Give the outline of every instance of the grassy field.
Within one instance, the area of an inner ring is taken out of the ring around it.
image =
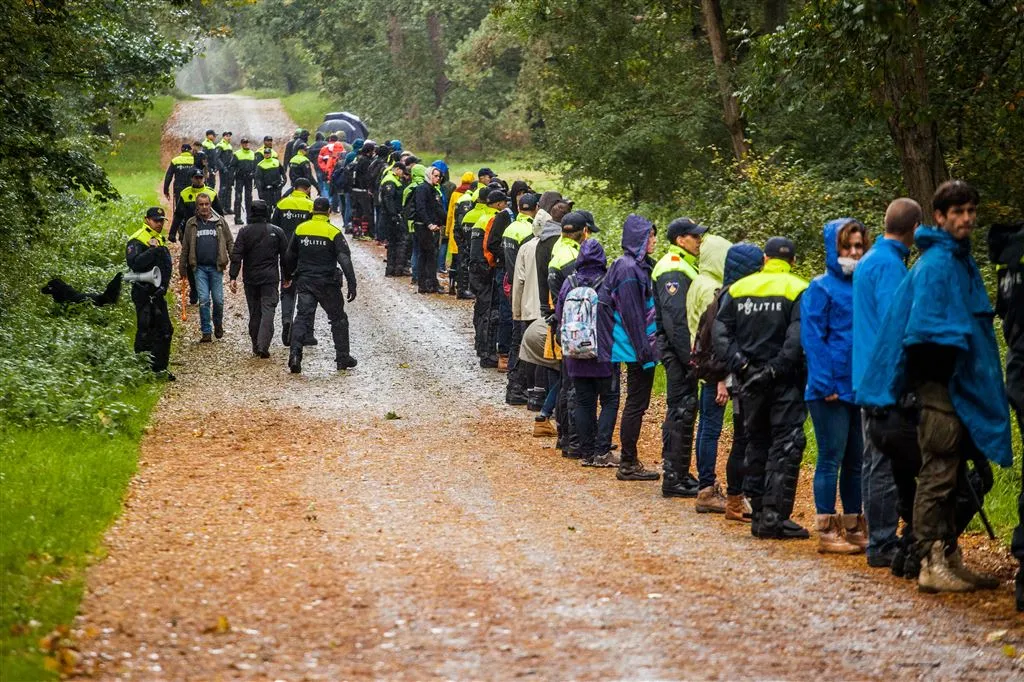
[[[72,626],[83,593],[85,569],[102,555],[101,535],[120,511],[126,487],[136,469],[139,441],[163,385],[151,382],[121,394],[118,399],[136,410],[125,425],[113,432],[87,427],[15,425],[0,418],[0,482],[4,491],[0,503],[0,560],[2,567],[0,626],[0,680],[54,679],[71,665],[73,654],[40,651],[39,640],[58,628]],[[100,160],[116,188],[127,197],[134,195],[146,205],[157,204],[157,186],[163,175],[160,160],[161,129],[174,104],[173,97],[161,97],[143,120],[118,132],[124,134],[116,152]],[[106,263],[106,258],[118,258],[89,251],[98,241],[83,236],[84,246],[79,256],[106,270],[123,267],[123,261]],[[131,218],[111,224],[80,226],[81,230],[116,229],[120,234],[106,237],[120,244],[135,220]],[[44,305],[35,314],[20,318],[44,335],[54,333]],[[131,308],[125,293],[119,306]],[[138,207],[135,199],[125,200]]]

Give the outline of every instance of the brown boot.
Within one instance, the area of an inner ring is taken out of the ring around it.
[[[863,514],[843,514],[842,519],[846,542],[857,546],[862,550],[866,550],[868,543],[868,535],[865,517]]]
[[[699,490],[695,505],[696,512],[701,513],[725,513],[727,504],[726,497],[723,495],[718,483],[713,486],[708,486]]]
[[[534,420],[533,433],[533,437],[557,437],[557,430],[551,419],[537,416]]]
[[[727,520],[745,523],[751,523],[752,517],[752,510],[749,503],[743,494],[738,495],[728,495],[726,499],[725,518]]]
[[[504,373],[508,373],[508,364],[509,358],[508,354],[498,354],[498,361],[497,368],[499,372]]]
[[[859,546],[850,543],[843,537],[842,526],[839,515],[817,514],[816,520],[819,539],[818,548],[818,553],[855,554],[863,551]]]

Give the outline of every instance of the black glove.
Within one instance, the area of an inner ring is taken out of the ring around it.
[[[758,392],[773,382],[776,376],[775,371],[771,366],[768,366],[749,372],[744,373],[743,381],[741,388],[741,393],[754,393]]]
[[[750,364],[748,359],[742,352],[736,352],[728,364],[728,369],[739,378],[742,380],[746,378],[746,376],[750,369]]]
[[[346,297],[346,301],[350,303],[356,299],[356,290],[355,286],[350,284],[347,293]]]

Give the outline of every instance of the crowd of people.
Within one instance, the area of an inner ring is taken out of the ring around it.
[[[691,218],[679,217],[660,229],[644,216],[630,215],[622,225],[621,255],[609,262],[594,215],[557,191],[536,192],[523,180],[508,183],[486,167],[451,180],[445,161],[425,165],[396,139],[383,144],[319,134],[312,145],[300,128],[279,159],[269,135],[260,150],[232,149],[230,132],[185,146],[168,168],[164,189],[175,205],[168,239],[183,240],[177,266],[200,310],[201,343],[223,336],[223,272],[233,288],[243,273],[253,354],[268,359],[278,303],[291,372],[301,372],[303,347],[316,344],[312,324],[318,304],[329,317],[339,371],[353,367],[344,302],[356,298],[356,279],[345,234],[386,245],[385,277],[410,277],[418,294],[445,294],[471,300],[475,349],[481,368],[507,372],[505,403],[531,410],[533,436],[553,438],[562,455],[587,467],[615,467],[618,481],[660,481],[663,497],[693,498],[697,513],[719,513],[763,539],[807,539],[811,533],[792,518],[809,414],[818,448],[813,484],[817,549],[824,554],[865,554],[868,565],[913,580],[923,592],[963,592],[997,587],[999,581],[966,567],[957,542],[993,485],[991,463],[1012,466],[1011,407],[1021,422],[1024,398],[1024,223],[992,226],[988,232],[989,259],[997,265],[997,300],[994,309],[971,251],[979,194],[964,181],[946,181],[935,191],[930,216],[911,198],[891,202],[878,240],[857,218],[836,218],[822,227],[826,271],[809,282],[793,273],[799,246],[783,235],[760,244],[731,243]],[[139,312],[138,351],[151,351],[154,370],[166,372],[171,328],[160,288],[136,282],[132,294]],[[171,258],[163,239],[164,209],[152,208],[128,245],[128,266],[138,271],[158,265],[170,282]],[[659,472],[641,462],[638,445],[660,363],[666,382]],[[718,445],[730,403],[732,430],[724,490],[717,478]],[[1000,316],[1008,349],[1004,373],[992,320]],[[1024,524],[1015,530],[1012,552],[1024,565]],[[1016,607],[1024,611],[1024,568],[1016,579]],[[243,227],[233,236],[224,215]],[[660,239],[665,255],[653,260]],[[920,253],[908,270],[913,247]]]

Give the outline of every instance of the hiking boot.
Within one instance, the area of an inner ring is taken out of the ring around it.
[[[270,353],[267,351],[256,351],[255,356],[261,359],[266,359],[270,358]]]
[[[572,451],[568,449],[563,449],[561,455],[563,458],[580,460],[584,457],[576,451]]]
[[[876,568],[891,568],[896,554],[898,550],[893,549],[876,554],[867,554],[867,563],[869,567]]]
[[[284,346],[287,347],[290,345],[291,327],[291,323],[285,322],[282,326],[281,341]]]
[[[722,493],[720,486],[717,484],[700,489],[696,499],[695,507],[696,513],[725,513],[727,505],[726,497]]]
[[[950,568],[958,577],[974,586],[977,589],[989,590],[998,588],[1000,584],[999,580],[993,576],[986,574],[976,573],[967,568],[963,562],[962,551],[958,546],[953,553],[947,556],[947,562]]]
[[[526,394],[516,390],[508,389],[506,391],[505,400],[506,404],[513,406],[522,406],[527,405],[528,401]]]
[[[534,419],[533,432],[533,437],[557,437],[557,429],[550,418],[542,417],[539,416]]]
[[[299,360],[294,358],[289,358],[288,366],[291,373],[294,374],[300,374],[302,370],[301,369],[301,364]]]
[[[540,412],[546,397],[546,392],[544,389],[535,387],[527,389],[526,393],[527,399],[527,410],[533,412]]]
[[[847,541],[842,531],[840,517],[835,514],[817,514],[816,519],[816,525],[819,539],[817,551],[820,553],[853,554],[863,551],[860,547]]]
[[[509,358],[507,354],[503,354],[499,353],[497,357],[497,368],[499,372],[503,373],[507,373],[509,368],[508,363]]]
[[[479,364],[481,368],[489,369],[498,368],[498,359],[493,356],[480,357]]]
[[[200,338],[199,343],[211,343],[212,341],[212,335],[209,333],[203,333]]]
[[[863,552],[868,547],[868,535],[866,521],[863,514],[842,514],[842,525],[846,542],[858,546]]]
[[[585,467],[606,468],[618,467],[620,463],[619,459],[613,452],[609,451],[601,455],[595,456],[591,458],[585,458],[580,464]]]
[[[752,511],[749,502],[743,494],[738,495],[728,495],[726,499],[725,518],[727,520],[745,523],[750,523],[752,519]]]
[[[943,541],[938,540],[931,543],[926,556],[922,558],[920,573],[918,579],[918,591],[928,593],[953,592],[960,593],[974,591],[975,586],[965,580],[954,572],[948,562]]]
[[[218,340],[224,336],[224,329],[222,325],[218,324],[215,326],[214,335]]]
[[[774,524],[766,523],[763,511],[760,520],[756,523],[752,523],[752,534],[756,537],[763,539],[808,539],[810,535],[807,530],[792,520],[787,519],[778,524]]]
[[[336,364],[338,371],[353,368],[357,366],[357,361],[354,357],[350,356],[344,356],[338,359]]]
[[[788,519],[782,522],[779,538],[782,539],[809,539],[810,535],[809,531],[791,519]]]
[[[639,460],[635,460],[630,462],[621,462],[616,473],[616,478],[621,481],[654,481],[660,478],[659,473],[654,471],[645,469],[644,465]]]
[[[662,482],[662,493],[663,497],[695,498],[699,496],[699,486],[696,480],[690,476],[686,476],[681,479],[672,476],[666,475]]]

